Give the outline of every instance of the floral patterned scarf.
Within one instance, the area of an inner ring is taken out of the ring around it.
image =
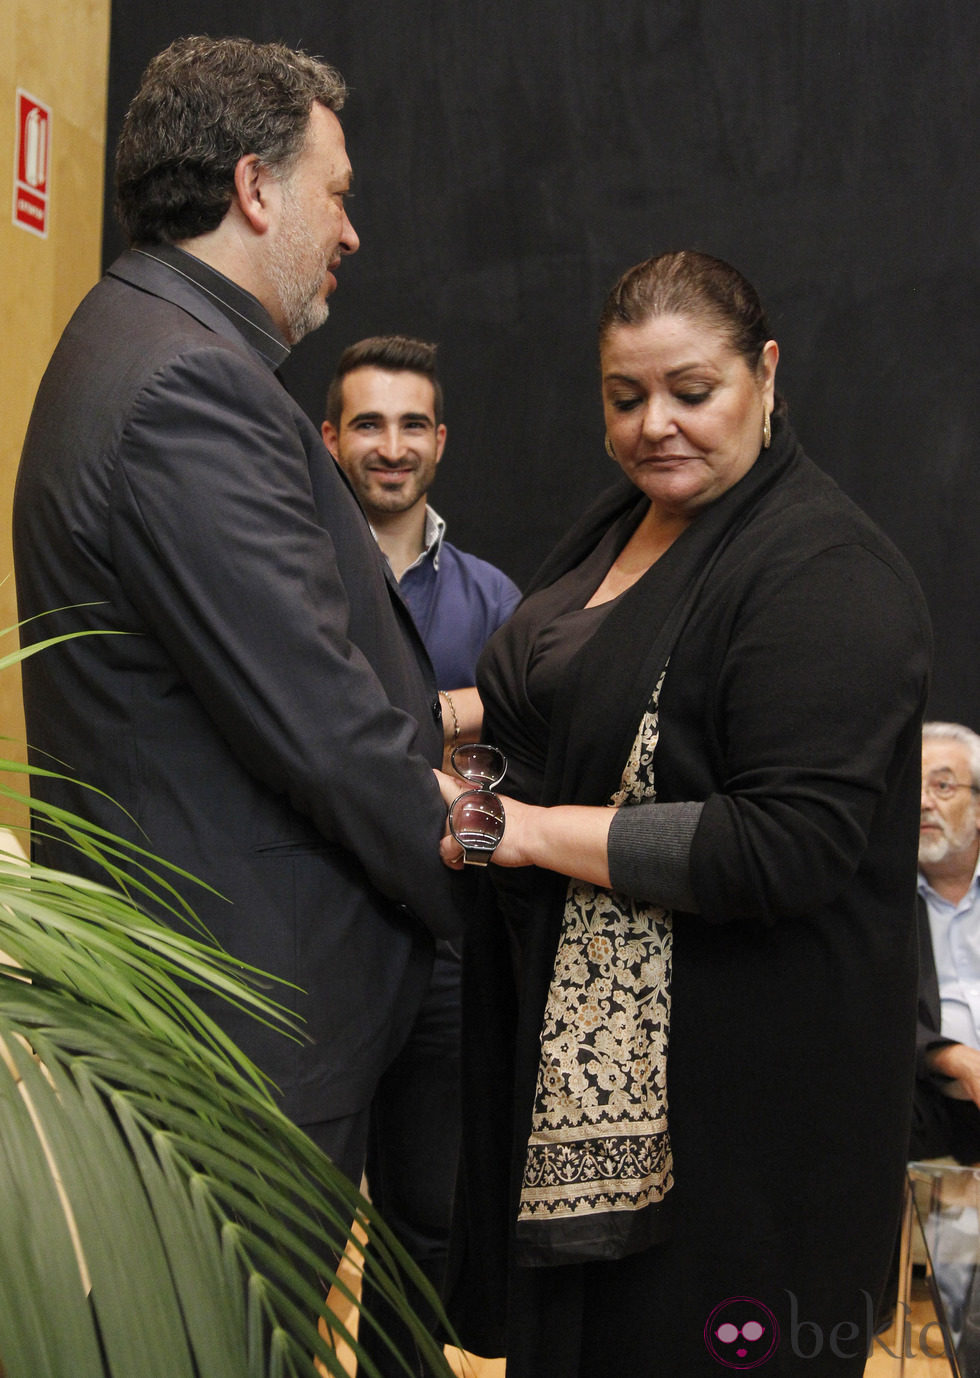
[[[649,1245],[664,1235],[666,1198],[672,1184],[672,1158],[667,1118],[666,1069],[669,1020],[672,924],[670,911],[573,879],[567,886],[560,940],[541,1033],[541,1056],[516,1229],[518,1260],[527,1266],[621,1256]],[[658,708],[665,667],[642,720],[619,787],[609,803],[616,806],[654,800],[653,757],[659,734]]]

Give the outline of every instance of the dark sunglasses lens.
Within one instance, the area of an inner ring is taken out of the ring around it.
[[[449,813],[450,828],[457,841],[466,849],[493,849],[503,838],[505,820],[504,806],[497,797],[485,790],[474,790],[459,796],[452,804]]]
[[[475,785],[491,788],[502,780],[506,772],[506,760],[502,752],[495,747],[482,744],[467,744],[454,748],[451,759],[455,771],[463,778]]]

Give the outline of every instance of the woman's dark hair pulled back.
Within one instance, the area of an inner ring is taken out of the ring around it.
[[[634,265],[619,278],[606,299],[599,321],[600,348],[612,329],[620,325],[638,325],[653,317],[671,314],[683,315],[715,325],[725,332],[733,349],[743,357],[751,371],[757,370],[764,345],[772,336],[765,312],[756,290],[738,270],[724,261],[694,250],[667,252]]]

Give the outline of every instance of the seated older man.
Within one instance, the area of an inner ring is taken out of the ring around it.
[[[919,852],[920,983],[918,1047],[919,1057],[910,1151],[912,1159],[951,1155],[963,1162],[980,1162],[980,848],[980,736],[960,724],[929,722],[923,728],[923,768]]]

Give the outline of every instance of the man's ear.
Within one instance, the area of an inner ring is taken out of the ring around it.
[[[271,224],[271,214],[279,194],[278,183],[256,154],[242,155],[236,165],[234,175],[234,192],[236,201],[243,215],[255,231],[260,234],[267,232]]]
[[[440,424],[436,429],[436,463],[438,464],[441,459],[445,447],[447,432],[445,424]]]
[[[322,424],[321,428],[321,432],[325,446],[328,449],[335,459],[339,459],[339,437],[336,429],[329,421],[325,420]]]

